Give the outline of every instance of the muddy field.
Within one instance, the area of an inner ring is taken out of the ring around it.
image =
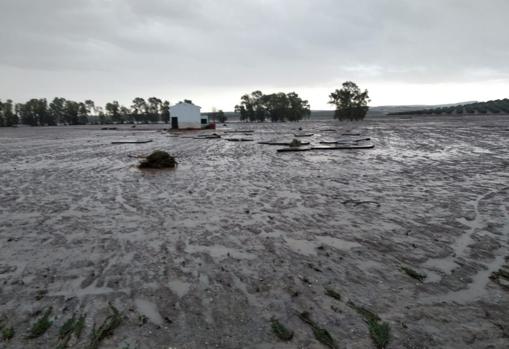
[[[390,348],[509,348],[509,289],[505,277],[489,277],[509,263],[509,117],[490,117],[368,120],[362,123],[306,122],[295,124],[230,124],[227,130],[252,129],[254,142],[229,142],[224,139],[192,139],[193,134],[170,135],[159,130],[122,126],[117,130],[102,130],[98,127],[77,127],[0,129],[0,327],[14,330],[13,339],[0,341],[0,348],[55,348],[66,343],[71,348],[261,348],[328,348],[314,337],[318,329],[327,330],[337,348],[376,348],[372,326],[390,325]],[[370,137],[375,149],[276,153],[277,146],[257,144],[258,140],[291,140],[299,127],[315,135],[306,139],[315,144],[321,140],[345,138],[342,133],[357,133]],[[138,170],[138,157],[156,149],[166,150],[176,156],[179,164],[175,170]],[[271,318],[295,333],[289,342],[282,341],[273,332]],[[60,328],[74,315],[85,320],[80,337],[76,325],[67,333]],[[153,139],[147,144],[110,144],[114,141]],[[307,310],[312,324],[299,315]],[[51,326],[39,320],[46,314]],[[369,319],[377,313],[380,320]]]

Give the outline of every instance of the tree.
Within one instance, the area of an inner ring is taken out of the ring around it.
[[[120,107],[118,101],[114,101],[106,104],[105,107],[106,113],[112,118],[113,122],[119,123],[123,123],[122,122],[119,111],[120,111]]]
[[[159,121],[159,111],[162,103],[161,99],[155,97],[151,97],[146,101],[148,101],[148,105],[149,119],[151,122],[155,122]]]
[[[14,126],[18,124],[18,116],[14,113],[13,108],[14,110],[14,105],[12,100],[8,99],[5,103],[0,101],[0,126],[4,126],[9,127]]]
[[[65,98],[63,98],[55,97],[51,103],[49,105],[49,111],[52,116],[55,120],[56,123],[58,124],[66,122],[65,117],[64,104],[65,106]]]
[[[161,109],[161,118],[163,122],[167,124],[169,122],[170,118],[170,105],[169,101],[165,100],[162,104]]]
[[[79,124],[79,119],[80,107],[79,103],[70,100],[66,100],[64,106],[64,122],[70,125],[75,125]]]
[[[219,110],[217,113],[217,120],[221,123],[225,123],[227,120],[227,118],[224,112],[222,111],[224,110]]]
[[[250,95],[246,94],[242,96],[240,105],[235,106],[235,111],[239,113],[241,121],[247,120],[261,122],[268,118],[273,122],[297,121],[302,119],[310,114],[310,107],[308,101],[301,99],[297,93],[293,92],[286,94],[282,92],[265,95],[260,91],[253,91]]]
[[[366,103],[370,102],[367,89],[362,92],[356,84],[350,81],[348,81],[342,84],[342,89],[337,89],[329,95],[330,100],[329,103],[335,105],[336,107],[334,118],[341,120],[363,120],[369,108]]]
[[[134,119],[138,122],[142,122],[146,123],[148,122],[147,117],[148,110],[147,109],[147,105],[144,99],[140,97],[137,97],[133,99],[131,109],[132,107]]]

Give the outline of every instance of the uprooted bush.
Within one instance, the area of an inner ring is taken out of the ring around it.
[[[302,143],[301,141],[297,139],[293,139],[289,144],[289,147],[293,148],[298,147],[299,147],[303,144]]]
[[[177,164],[175,158],[168,153],[164,151],[158,150],[154,151],[148,156],[139,164],[139,168],[154,168],[158,169],[165,168],[174,168]]]

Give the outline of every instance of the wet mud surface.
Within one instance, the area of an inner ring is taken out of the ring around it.
[[[509,262],[509,117],[394,119],[368,120],[362,123],[306,122],[295,124],[230,124],[229,129],[253,130],[251,142],[228,142],[223,139],[193,139],[194,134],[169,135],[158,130],[120,126],[118,130],[82,127],[0,129],[0,318],[15,329],[14,339],[0,342],[0,348],[56,348],[60,328],[73,313],[87,315],[81,338],[72,338],[69,347],[86,348],[94,323],[98,327],[108,314],[108,302],[121,312],[122,323],[99,347],[106,348],[324,348],[298,314],[305,311],[334,338],[338,348],[374,348],[365,320],[349,303],[368,308],[391,326],[390,348],[509,348],[509,289],[488,277]],[[257,143],[263,141],[291,142],[299,128],[314,135],[305,139],[313,144],[347,137],[344,132],[370,137],[375,149],[277,153],[277,147]],[[173,170],[139,170],[139,157],[157,148],[177,157],[178,167]],[[38,339],[25,338],[34,321],[51,305],[53,325]],[[295,333],[291,342],[282,342],[271,330],[271,318],[275,318]],[[404,266],[427,276],[422,283],[402,271]],[[153,139],[147,144],[114,144],[110,142]],[[325,294],[331,288],[341,295],[341,301]]]

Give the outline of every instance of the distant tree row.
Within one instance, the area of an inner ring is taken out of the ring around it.
[[[250,94],[246,94],[241,97],[241,103],[235,106],[235,112],[240,113],[240,121],[261,122],[268,120],[273,122],[284,121],[298,121],[310,115],[310,107],[308,101],[300,98],[297,93],[293,92],[285,94],[281,92],[266,95],[259,91],[255,91]]]
[[[240,113],[240,121],[261,122],[268,120],[273,122],[288,121],[298,121],[310,116],[310,106],[308,101],[301,99],[297,93],[293,92],[286,94],[281,92],[267,95],[265,95],[260,91],[255,91],[250,94],[246,94],[241,97],[241,103],[235,106],[235,112]],[[369,108],[367,105],[369,101],[368,90],[361,91],[359,87],[351,81],[344,82],[341,89],[337,89],[329,95],[329,103],[335,105],[336,108],[334,118],[341,120],[362,120],[366,115]]]
[[[5,102],[0,101],[0,126],[14,126],[20,123],[33,126],[75,125],[96,124],[127,123],[146,123],[163,122],[168,123],[170,118],[170,103],[155,97],[151,97],[146,100],[140,97],[135,98],[130,107],[122,106],[117,101],[113,101],[106,104],[104,108],[95,105],[94,101],[88,100],[82,102],[78,102],[59,97],[55,97],[49,104],[46,99],[31,99],[24,103],[13,104],[12,99]]]
[[[462,105],[435,108],[431,109],[426,109],[411,111],[392,113],[388,115],[450,115],[477,114],[509,114],[509,99],[498,99],[485,102]]]

